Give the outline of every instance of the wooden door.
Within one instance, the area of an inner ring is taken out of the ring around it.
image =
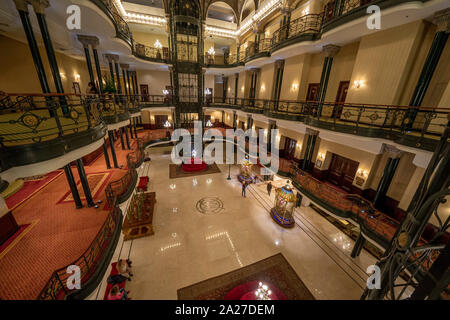
[[[333,154],[329,170],[328,181],[343,188],[344,190],[351,191],[351,188],[355,174],[359,165],[359,163],[353,160],[340,156],[336,154]]]
[[[168,115],[155,115],[155,125],[156,129],[161,129],[165,128],[164,125],[168,119]]]
[[[149,94],[149,88],[147,84],[140,84],[140,92],[142,97],[142,101],[147,102],[148,102]]]
[[[345,101],[349,86],[350,81],[341,81],[339,85],[337,94],[335,102],[337,102],[336,103],[333,109],[332,117],[340,118]]]
[[[296,141],[287,137],[285,137],[284,156],[286,159],[290,160],[294,159],[296,145],[297,143]]]
[[[308,101],[314,102],[317,100],[319,87],[319,83],[311,83],[308,85],[308,89],[306,99]],[[306,104],[305,110],[305,114],[311,114],[313,113],[314,105],[316,104]]]

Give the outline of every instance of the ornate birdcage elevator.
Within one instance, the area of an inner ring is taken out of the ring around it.
[[[171,72],[173,88],[173,102],[175,106],[175,123],[176,127],[191,127],[195,119],[203,121],[203,75],[202,68],[203,46],[203,18],[201,4],[196,0],[172,0],[170,8],[170,37],[172,52],[173,67]]]

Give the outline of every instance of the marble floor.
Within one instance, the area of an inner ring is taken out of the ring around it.
[[[274,194],[268,197],[265,182],[248,187],[246,199],[241,196],[241,186],[236,177],[239,172],[239,166],[231,166],[231,180],[227,180],[228,172],[228,165],[218,165],[222,172],[218,173],[186,178],[169,179],[170,155],[164,153],[171,148],[165,147],[147,149],[152,160],[143,164],[138,171],[140,175],[150,176],[149,191],[155,191],[157,200],[153,219],[155,235],[130,241],[123,241],[121,236],[113,260],[129,257],[133,262],[134,279],[126,284],[132,299],[177,299],[177,289],[188,286],[203,280],[231,271],[281,252],[304,282],[316,299],[359,299],[364,289],[367,277],[366,270],[368,266],[375,263],[376,259],[363,249],[359,257],[352,259],[349,254],[355,242],[309,207],[297,208],[295,214],[296,226],[291,229],[285,229],[277,225],[270,216],[269,212],[274,200]],[[202,213],[197,210],[197,201],[207,197],[217,197],[223,202],[223,208],[215,213]],[[108,271],[101,284],[88,299],[103,299]],[[286,183],[284,179],[275,177],[274,185]],[[127,202],[120,207],[126,213]]]

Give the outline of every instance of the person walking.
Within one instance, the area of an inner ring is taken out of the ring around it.
[[[270,181],[269,182],[267,185],[267,191],[269,196],[270,196],[272,188],[272,185]]]
[[[246,197],[246,189],[248,185],[246,184],[248,183],[243,183],[242,186],[242,196],[245,197]]]

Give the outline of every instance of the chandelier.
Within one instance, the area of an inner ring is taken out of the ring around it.
[[[254,291],[257,298],[257,300],[271,300],[270,296],[272,292],[269,290],[267,285],[262,283],[263,282],[259,282],[258,289]]]

